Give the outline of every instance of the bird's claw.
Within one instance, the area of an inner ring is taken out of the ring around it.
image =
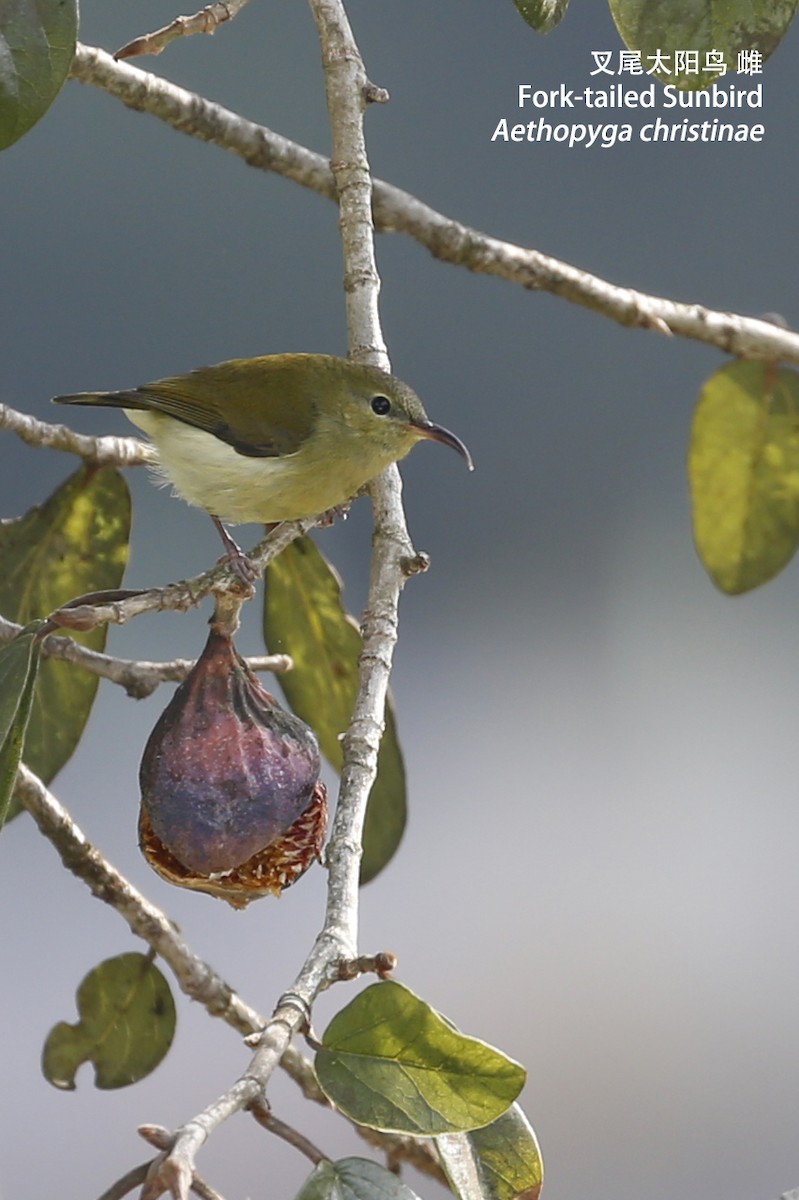
[[[250,594],[254,593],[254,588],[259,576],[259,571],[253,562],[235,541],[217,516],[212,515],[212,519],[222,539],[226,552],[220,562],[226,561]]]

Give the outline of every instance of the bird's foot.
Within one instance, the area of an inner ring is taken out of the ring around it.
[[[330,527],[334,523],[336,519],[346,520],[351,506],[351,500],[329,509],[322,513],[318,520],[319,527],[324,528]]]
[[[211,518],[217,529],[224,544],[226,553],[221,561],[227,560],[232,569],[250,593],[254,592],[255,583],[259,577],[259,572],[255,565],[232,537],[219,518],[212,514]]]

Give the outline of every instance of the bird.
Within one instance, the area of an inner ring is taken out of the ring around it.
[[[233,561],[241,552],[224,525],[257,522],[268,526],[337,510],[390,464],[404,458],[419,441],[431,440],[453,448],[473,470],[472,457],[463,442],[446,428],[430,421],[417,394],[407,384],[378,368],[332,355],[309,353],[289,353],[231,360],[125,390],[67,394],[53,397],[55,403],[119,408],[154,442],[158,457],[156,472],[185,502],[209,512]]]

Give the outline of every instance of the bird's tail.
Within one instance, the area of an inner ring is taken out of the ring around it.
[[[113,392],[85,392],[55,396],[53,399],[53,403],[136,409],[144,407],[140,398],[135,391],[115,391]]]

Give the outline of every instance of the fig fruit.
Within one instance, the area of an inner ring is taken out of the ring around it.
[[[260,895],[277,894],[296,880],[321,853],[327,814],[326,790],[319,780],[320,756],[315,736],[306,724],[277,704],[237,652],[229,635],[213,627],[203,653],[161,716],[147,741],[140,768],[141,800],[139,834],[141,848],[150,865],[169,882],[215,895],[240,908]]]

